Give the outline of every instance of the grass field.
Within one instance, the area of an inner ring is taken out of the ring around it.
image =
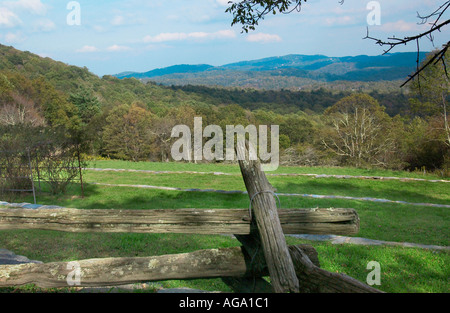
[[[204,189],[245,190],[238,166],[224,165],[148,163],[144,162],[136,163],[117,161],[98,161],[89,163],[88,167],[162,171],[185,171],[208,172],[212,174],[153,174],[137,172],[105,172],[85,171],[84,178],[87,183],[85,187],[85,198],[80,198],[80,187],[74,184],[66,195],[52,196],[46,193],[38,195],[38,204],[50,204],[82,209],[141,209],[212,208],[248,208],[248,196],[243,194],[226,194],[155,190],[124,187],[111,187],[88,184],[93,182],[112,184],[133,184]],[[187,252],[203,249],[235,246],[240,245],[237,241],[226,236],[134,234],[74,234],[45,231],[0,231],[0,247],[28,257],[46,262],[55,261],[67,261],[90,258],[132,256],[146,256]],[[366,268],[368,261],[378,261],[381,266],[381,290],[389,292],[426,292],[449,293],[450,255],[449,251],[381,246],[333,245],[327,242],[313,242],[287,237],[288,244],[311,243],[319,253],[321,266],[329,271],[345,273],[364,282],[369,272]],[[357,236],[379,240],[449,246],[449,209],[401,204],[368,202],[360,200],[324,199],[280,196],[281,206],[287,208],[339,207],[356,209],[361,219],[361,230]],[[269,181],[281,193],[290,193],[370,197],[418,203],[450,204],[450,184],[421,181],[374,180],[323,178],[315,178],[304,176],[268,176]],[[342,168],[319,168],[290,167],[278,169],[276,173],[307,173],[335,175],[391,176],[432,179],[442,179],[428,174]],[[180,286],[213,290],[230,291],[218,278],[212,280],[170,281],[159,283],[166,288]],[[29,194],[13,200],[17,202],[33,202]],[[214,175],[213,172],[231,173],[236,175]],[[27,286],[22,290],[34,290]]]
[[[219,172],[240,174],[240,170],[238,166],[231,164],[218,163],[214,164],[177,163],[140,162],[136,162],[113,160],[97,160],[88,162],[88,168],[95,168],[128,169],[141,170],[164,171],[187,171],[210,172]],[[281,166],[275,171],[269,173],[288,173],[311,174],[346,175],[379,176],[394,176],[415,178],[436,179],[448,179],[432,173],[424,173],[420,171],[413,172],[384,170],[376,169],[345,168],[341,167],[293,167]]]

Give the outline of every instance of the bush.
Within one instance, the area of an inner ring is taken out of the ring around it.
[[[32,173],[34,179],[38,178],[49,184],[52,194],[65,193],[69,184],[79,175],[79,165],[84,166],[79,144],[71,140],[63,131],[59,131],[42,128],[26,127],[22,125],[16,126],[0,126],[0,190],[4,194],[11,190],[29,190],[32,188],[31,177]]]

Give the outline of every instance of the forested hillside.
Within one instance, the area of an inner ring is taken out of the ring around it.
[[[0,45],[0,150],[10,147],[11,140],[19,137],[33,139],[28,134],[60,132],[67,138],[83,148],[84,154],[137,161],[143,160],[170,161],[170,149],[174,140],[171,136],[172,127],[183,124],[193,127],[194,117],[203,117],[203,125],[279,125],[283,164],[302,165],[340,165],[375,166],[399,169],[412,169],[424,167],[431,169],[441,169],[448,165],[449,144],[445,141],[446,135],[441,107],[431,98],[420,98],[414,88],[407,92],[388,93],[374,92],[367,94],[359,90],[338,92],[324,88],[312,91],[267,91],[251,89],[192,86],[166,87],[129,78],[121,79],[111,76],[98,77],[85,68],[80,68]]]
[[[343,98],[355,92],[347,91],[336,92],[332,90],[323,88],[311,91],[292,91],[283,89],[279,91],[269,90],[262,90],[238,88],[229,88],[187,85],[185,86],[171,86],[171,90],[180,90],[193,95],[199,96],[205,101],[216,105],[225,104],[238,104],[246,109],[253,110],[261,109],[274,111],[280,113],[294,113],[300,110],[309,113],[322,113],[329,107]],[[373,97],[379,101],[382,106],[386,107],[386,112],[391,116],[409,114],[409,100],[408,93],[405,89],[405,92],[398,92],[382,93],[375,91],[367,92]]]

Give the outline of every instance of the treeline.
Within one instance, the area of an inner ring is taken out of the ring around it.
[[[53,131],[64,134],[69,142],[75,142],[83,154],[135,161],[171,161],[171,146],[176,139],[170,136],[175,125],[186,125],[193,128],[194,117],[203,117],[203,125],[218,125],[225,129],[227,125],[280,125],[280,137],[281,158],[283,165],[336,165],[373,166],[395,169],[448,169],[450,141],[447,119],[448,82],[438,70],[423,75],[429,75],[429,86],[422,82],[420,93],[417,86],[412,85],[409,94],[349,93],[333,93],[323,89],[311,92],[265,91],[196,87],[192,86],[176,87],[165,87],[150,83],[145,84],[135,79],[118,79],[111,76],[98,77],[83,69],[15,50],[0,45],[0,123],[2,130],[0,141],[10,138],[8,132],[24,126],[49,134]],[[397,107],[400,114],[393,113]]]
[[[204,101],[217,105],[224,104],[238,104],[245,108],[250,110],[263,109],[272,111],[283,114],[294,113],[300,110],[309,113],[322,113],[328,108],[341,99],[355,92],[363,92],[357,88],[355,91],[341,91],[333,92],[324,88],[310,91],[295,91],[282,89],[278,91],[272,90],[265,90],[215,87],[191,85],[175,86],[168,87],[178,92],[180,90],[197,96],[201,96]],[[377,91],[366,92],[376,99],[380,104],[386,108],[386,112],[392,117],[399,114],[404,115],[411,115],[409,108],[409,99],[407,91],[382,93]]]
[[[215,70],[211,70],[198,73],[179,73],[148,78],[143,78],[144,81],[150,81],[167,86],[182,86],[189,85],[214,87],[219,86],[227,88],[253,89],[262,90],[273,90],[310,91],[319,89],[322,87],[340,92],[355,90],[361,92],[369,92],[377,90],[384,93],[391,92],[399,92],[401,83],[411,70],[397,68],[377,70],[373,69],[352,72],[342,75],[323,74],[295,69],[288,69],[268,71]]]

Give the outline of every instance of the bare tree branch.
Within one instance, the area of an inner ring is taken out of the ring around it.
[[[371,37],[369,34],[369,30],[367,27],[367,35],[362,39],[367,39],[374,40],[379,46],[387,46],[387,47],[382,54],[387,54],[396,47],[402,45],[406,45],[411,42],[416,42],[416,47],[418,56],[416,70],[400,87],[403,87],[415,78],[420,79],[420,74],[425,68],[434,63],[435,64],[440,61],[443,63],[447,77],[448,77],[445,60],[445,54],[450,45],[450,41],[443,45],[441,49],[426,63],[421,68],[419,59],[420,51],[420,39],[426,38],[434,44],[434,39],[433,34],[437,32],[441,32],[442,29],[450,24],[450,18],[442,22],[440,21],[446,11],[450,8],[450,1],[445,1],[441,6],[431,13],[423,16],[418,13],[417,12],[418,18],[422,20],[418,24],[422,25],[427,23],[429,19],[436,17],[433,23],[430,23],[430,29],[414,36],[406,37],[402,38],[392,37],[387,38],[387,40],[382,40],[378,38]],[[420,85],[420,81],[418,81],[419,87]]]
[[[437,53],[427,62],[420,68],[418,68],[414,74],[409,76],[409,79],[402,84],[401,87],[404,87],[408,82],[412,81],[415,77],[419,77],[420,73],[427,67],[432,64],[436,64],[440,61],[442,62],[446,76],[449,77],[446,66],[445,58],[445,54],[449,48],[450,46],[450,40],[448,43],[444,45],[442,49]],[[420,82],[419,85],[420,87]]]
[[[430,25],[430,29],[415,36],[401,38],[395,37],[389,37],[385,40],[373,37],[369,35],[369,28],[367,28],[367,35],[363,38],[373,40],[380,46],[387,47],[382,54],[387,54],[396,47],[402,45],[407,45],[408,43],[415,42],[418,56],[415,74],[409,76],[409,79],[400,87],[402,87],[415,78],[419,78],[420,72],[427,66],[433,62],[437,62],[442,61],[446,70],[445,57],[445,53],[449,47],[449,42],[444,45],[431,62],[427,63],[424,67],[420,68],[420,40],[426,38],[434,44],[434,39],[433,34],[437,32],[441,32],[442,29],[450,24],[450,19],[442,21],[444,15],[450,8],[450,0],[446,0],[434,11],[426,15],[422,15],[417,12],[417,16],[420,20],[419,25],[427,24],[430,19],[435,19]],[[233,18],[232,25],[241,24],[244,32],[248,33],[249,30],[254,30],[260,21],[268,14],[275,14],[279,13],[288,14],[296,10],[300,12],[302,3],[307,1],[305,0],[241,0],[236,2],[230,1],[230,5],[226,10],[227,13],[233,14]],[[344,4],[344,0],[339,0],[340,5]]]

